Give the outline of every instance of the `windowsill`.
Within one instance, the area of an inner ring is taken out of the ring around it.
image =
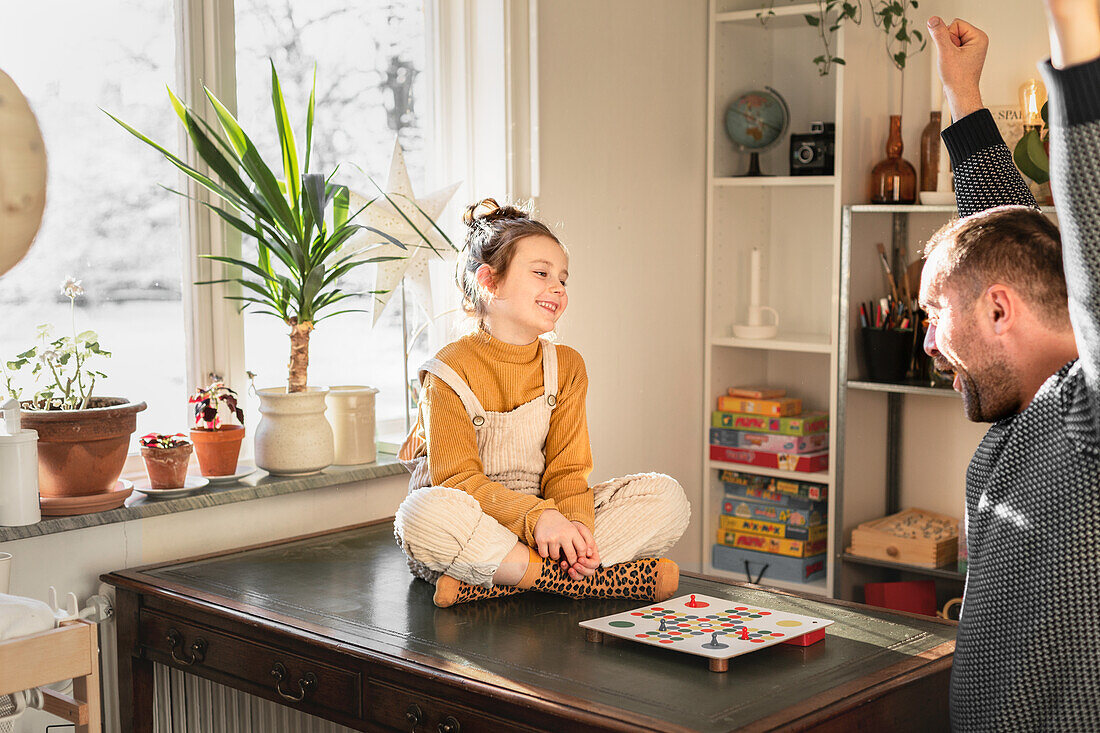
[[[90,514],[45,518],[36,524],[21,526],[0,526],[0,543],[61,532],[234,503],[332,486],[372,480],[401,474],[406,471],[393,455],[379,453],[377,461],[366,465],[345,467],[331,466],[318,473],[304,476],[272,476],[260,470],[226,486],[210,487],[198,494],[174,499],[152,500],[135,491],[121,508]]]

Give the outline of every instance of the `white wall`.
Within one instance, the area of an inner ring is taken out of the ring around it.
[[[585,0],[544,0],[539,7],[540,212],[570,249],[570,305],[560,329],[562,340],[582,353],[589,373],[588,416],[595,463],[592,482],[634,472],[659,471],[679,479],[696,507],[700,506],[702,481],[698,447],[702,419],[703,274],[707,9],[705,0],[617,0],[595,3]],[[699,569],[698,517],[670,556],[690,568]]]

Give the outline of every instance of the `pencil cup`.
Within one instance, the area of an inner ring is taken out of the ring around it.
[[[862,331],[863,352],[865,368],[869,379],[873,381],[888,382],[899,382],[905,379],[909,366],[913,341],[913,331],[909,329],[887,329],[864,327]]]

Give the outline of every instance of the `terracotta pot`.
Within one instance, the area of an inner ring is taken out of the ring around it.
[[[190,430],[190,437],[194,445],[202,476],[228,476],[235,475],[242,441],[245,435],[245,427],[238,425],[225,425],[215,430],[195,429]]]
[[[39,494],[49,497],[70,497],[104,493],[113,489],[123,469],[130,446],[130,437],[136,428],[136,415],[147,408],[146,402],[134,403],[122,398],[92,398],[89,409],[40,411],[26,410],[22,413],[22,426],[38,432]]]
[[[327,387],[310,387],[304,392],[288,393],[284,387],[259,389],[261,419],[255,437],[256,466],[274,475],[297,475],[317,472],[333,463],[334,456],[334,440],[332,428],[325,417]]]
[[[184,487],[190,457],[193,447],[191,443],[187,443],[170,448],[142,446],[141,452],[150,481],[151,489],[170,489]]]

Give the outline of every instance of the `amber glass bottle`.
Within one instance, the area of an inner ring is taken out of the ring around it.
[[[871,175],[871,186],[870,197],[873,204],[913,204],[916,200],[916,171],[910,163],[902,158],[903,146],[901,131],[901,115],[890,115],[890,132],[886,147],[887,157],[874,166]]]
[[[935,191],[937,187],[937,181],[939,169],[940,147],[941,111],[931,111],[930,119],[921,136],[920,161],[920,191]]]

